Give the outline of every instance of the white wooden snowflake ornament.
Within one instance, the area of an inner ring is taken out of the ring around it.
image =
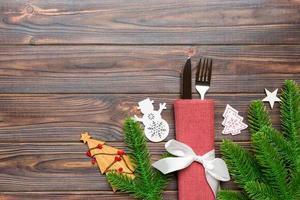
[[[143,123],[145,127],[144,131],[146,136],[150,141],[155,142],[160,142],[162,141],[168,136],[169,132],[169,126],[167,122],[163,119],[161,118],[161,114],[162,110],[166,109],[166,103],[160,103],[159,106],[159,110],[155,111],[153,105],[154,101],[149,99],[150,98],[146,98],[138,103],[139,105],[138,109],[140,109],[143,114],[143,118],[140,118],[135,115],[134,118],[135,120]]]
[[[223,114],[224,119],[222,123],[222,124],[224,127],[223,131],[221,132],[224,134],[229,134],[236,135],[241,133],[241,130],[243,130],[247,128],[248,127],[246,124],[242,122],[244,118],[238,115],[238,111],[232,107],[228,104],[227,104],[226,108]]]
[[[265,90],[267,97],[266,97],[261,101],[268,102],[269,102],[271,109],[273,109],[275,101],[276,102],[282,101],[277,97],[277,95],[278,89],[277,89],[272,92],[271,92],[265,88]]]

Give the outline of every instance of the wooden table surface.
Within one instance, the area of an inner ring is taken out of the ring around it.
[[[131,199],[127,194],[113,193],[105,178],[84,154],[88,147],[79,142],[81,131],[87,130],[96,138],[108,141],[108,144],[124,148],[122,128],[122,123],[125,116],[137,113],[136,103],[148,96],[157,102],[166,101],[169,108],[162,115],[170,124],[171,132],[168,139],[175,138],[172,102],[179,97],[180,87],[180,73],[188,55],[192,55],[194,65],[201,56],[211,57],[214,61],[214,69],[212,79],[212,86],[207,97],[216,100],[215,117],[215,134],[216,148],[219,156],[219,145],[222,139],[232,139],[250,149],[248,130],[235,137],[222,135],[222,114],[227,103],[239,110],[241,115],[246,117],[247,107],[252,99],[261,99],[265,96],[264,88],[271,90],[281,87],[284,79],[293,79],[300,83],[300,0],[294,0],[163,0],[128,0],[48,0],[0,0],[0,170],[0,199],[103,199],[112,200]],[[173,178],[164,195],[166,200],[177,199],[177,179]],[[155,161],[163,151],[163,144],[148,143]],[[278,103],[270,112],[275,126],[279,128]],[[233,182],[223,184],[224,188],[239,189]],[[194,98],[198,97],[194,89]]]

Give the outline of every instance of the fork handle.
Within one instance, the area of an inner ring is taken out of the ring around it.
[[[201,100],[204,100],[205,95],[209,88],[209,86],[204,86],[196,85],[196,89],[200,95]]]

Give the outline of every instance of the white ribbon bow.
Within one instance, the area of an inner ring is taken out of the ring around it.
[[[223,160],[219,158],[215,158],[215,154],[214,149],[205,154],[201,156],[196,155],[194,151],[187,145],[183,143],[179,142],[175,140],[169,140],[165,145],[166,150],[173,155],[177,156],[179,157],[168,157],[160,160],[152,164],[152,166],[159,170],[164,174],[166,174],[186,168],[195,161],[202,164],[204,168],[207,181],[213,192],[215,196],[219,188],[219,181],[229,181],[230,179],[228,169],[226,164]]]

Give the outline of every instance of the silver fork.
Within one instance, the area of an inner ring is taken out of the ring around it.
[[[197,66],[196,79],[195,83],[196,87],[196,89],[200,95],[202,101],[203,100],[204,100],[205,93],[207,92],[210,86],[211,77],[212,71],[212,59],[206,58],[201,58]]]

